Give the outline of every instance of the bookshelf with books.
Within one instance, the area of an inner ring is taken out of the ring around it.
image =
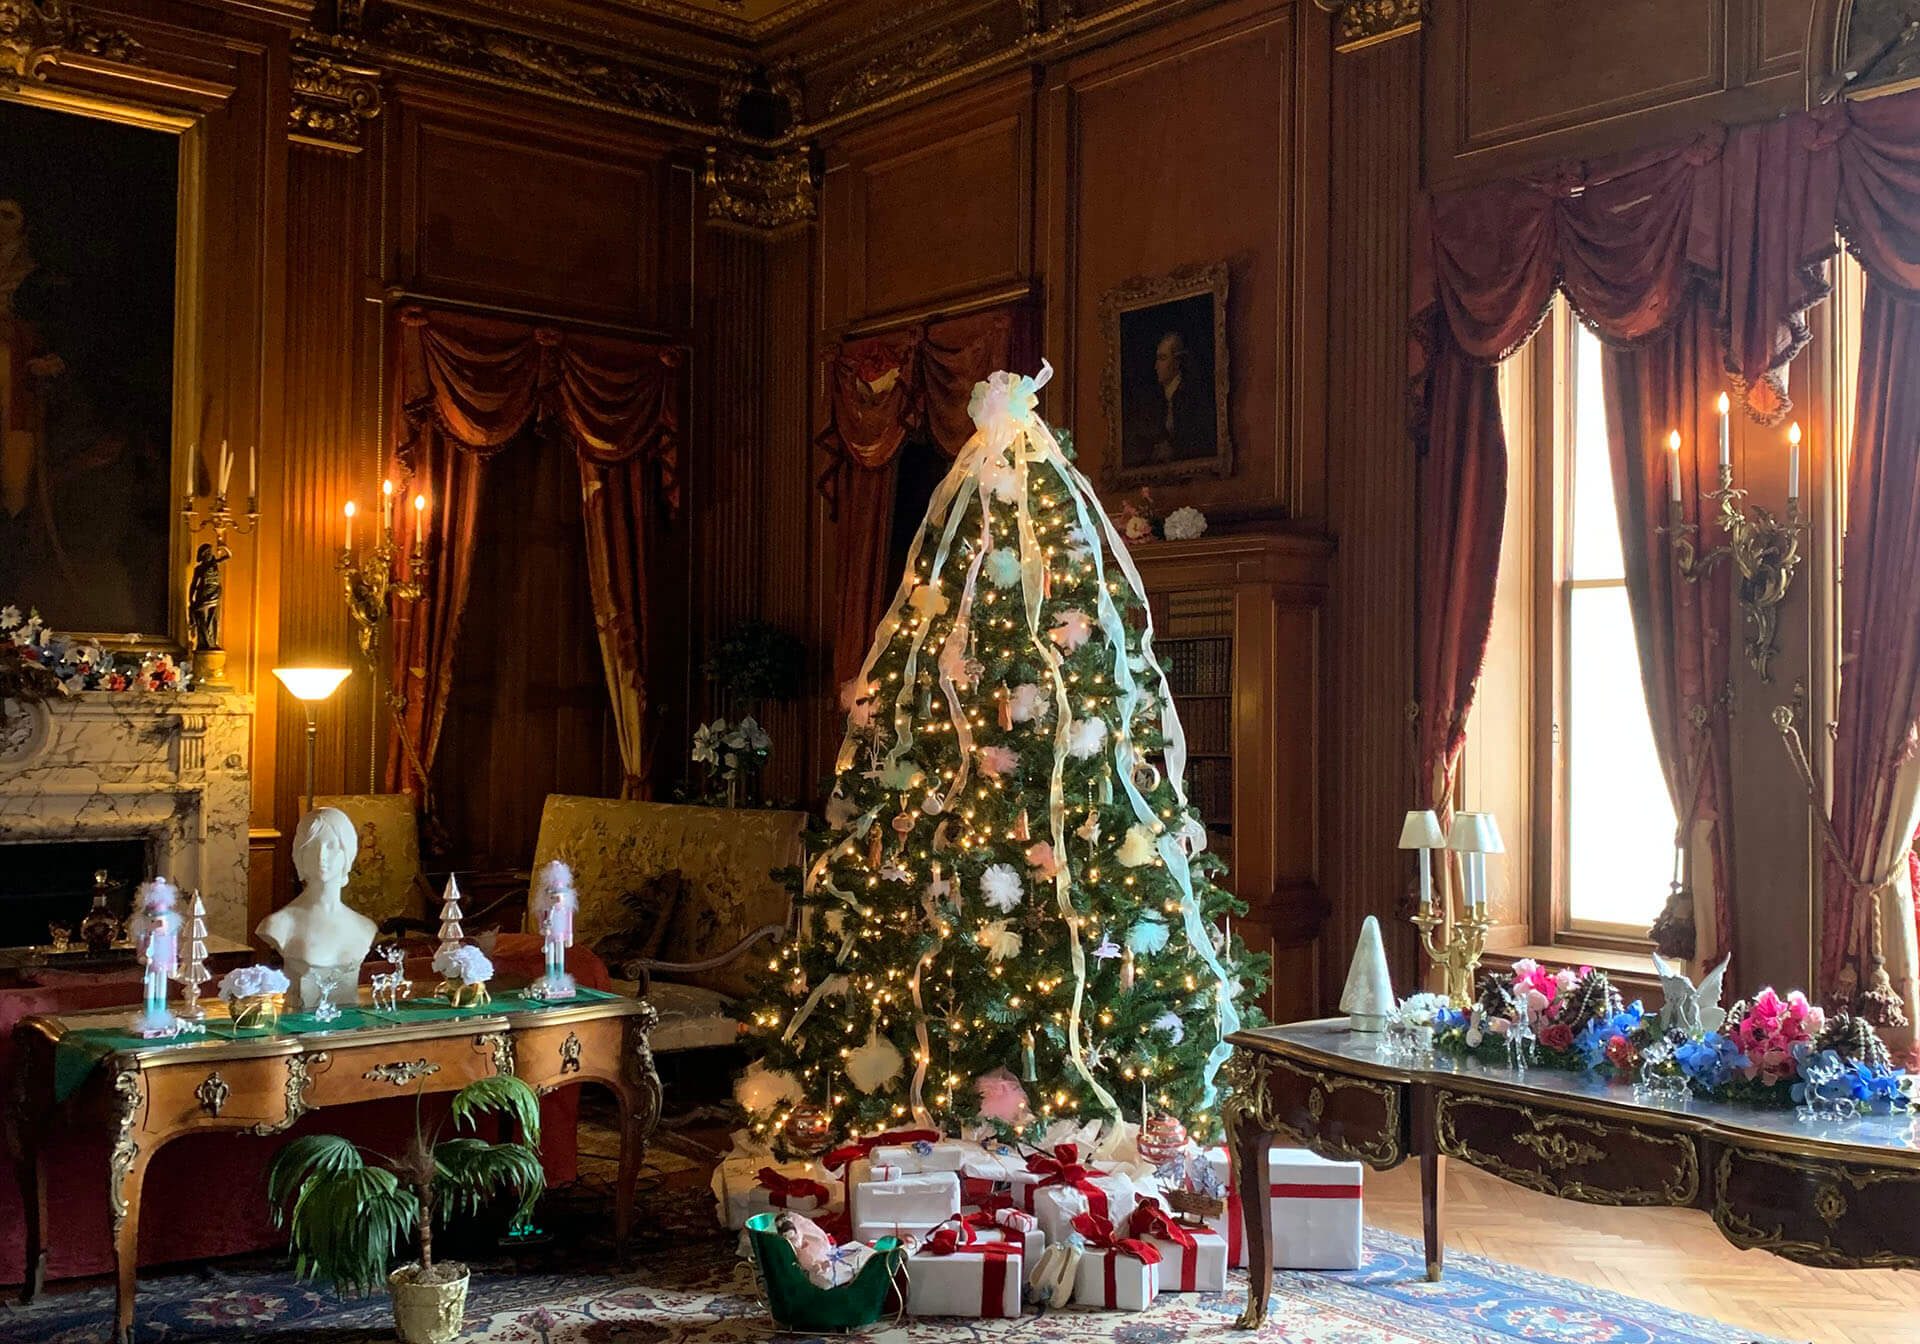
[[[1325,908],[1317,884],[1317,833],[1320,806],[1318,644],[1331,544],[1322,537],[1280,532],[1212,534],[1194,541],[1139,543],[1133,551],[1148,592],[1157,652],[1170,683],[1188,742],[1188,797],[1207,825],[1210,847],[1230,864],[1225,884],[1251,907],[1236,930],[1256,949],[1275,956],[1275,987],[1264,1007],[1275,1020],[1290,1020],[1314,1012],[1315,945]]]

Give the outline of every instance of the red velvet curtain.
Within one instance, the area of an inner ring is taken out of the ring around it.
[[[834,653],[836,686],[855,678],[900,575],[887,573],[897,472],[895,460],[905,439],[923,427],[946,455],[955,456],[973,432],[967,409],[973,386],[993,372],[1030,359],[1032,312],[1022,304],[844,343],[825,358],[827,423],[815,440],[830,458],[823,484],[833,501],[840,526],[839,598]]]
[[[1725,708],[1729,567],[1719,564],[1698,584],[1680,577],[1665,530],[1672,522],[1667,434],[1677,428],[1683,435],[1681,521],[1694,527],[1695,541],[1713,534],[1702,501],[1718,484],[1718,414],[1707,393],[1720,385],[1720,352],[1713,312],[1705,304],[1689,304],[1678,323],[1634,347],[1605,349],[1603,371],[1612,469],[1626,581],[1651,729],[1678,823],[1676,842],[1692,857],[1695,822],[1708,823],[1712,869],[1703,885],[1696,872],[1686,886],[1695,897],[1727,892],[1732,874],[1729,725]],[[1671,899],[1652,928],[1657,947],[1668,957],[1696,956],[1695,910],[1685,901]],[[1730,902],[1712,901],[1718,948],[1730,947]]]
[[[1572,165],[1425,200],[1415,233],[1415,438],[1421,457],[1416,621],[1416,745],[1423,804],[1447,813],[1491,620],[1505,497],[1506,448],[1491,367],[1518,350],[1543,320],[1556,290],[1612,346],[1635,347],[1657,339],[1704,301],[1710,304],[1722,368],[1752,416],[1771,421],[1787,411],[1784,368],[1805,340],[1804,308],[1826,294],[1821,264],[1833,250],[1831,177],[1807,160],[1810,151],[1831,141],[1825,127],[1805,117],[1763,127],[1711,132],[1681,146]],[[1633,602],[1644,650],[1680,638],[1648,604],[1650,585]],[[1639,443],[1618,464],[1629,478],[1649,471]],[[1645,370],[1645,391],[1658,382],[1657,370],[1636,360],[1615,359],[1612,371]],[[1694,365],[1692,394],[1673,403],[1697,403],[1707,368]],[[1663,757],[1678,741],[1662,735]]]
[[[426,805],[470,582],[485,461],[536,425],[568,440],[579,460],[593,602],[629,797],[642,792],[648,771],[645,707],[645,523],[650,495],[671,513],[679,508],[680,349],[463,313],[408,307],[399,314],[393,350],[396,395],[395,456],[432,503],[427,590],[417,602],[393,602],[393,689],[398,701],[386,772],[388,789],[410,791]],[[402,528],[400,564],[410,560],[415,538]]]

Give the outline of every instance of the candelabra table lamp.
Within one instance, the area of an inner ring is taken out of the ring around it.
[[[1431,898],[1430,886],[1423,882],[1421,906],[1410,919],[1420,930],[1427,955],[1443,970],[1445,994],[1456,1007],[1464,1007],[1472,1001],[1476,974],[1485,948],[1485,936],[1492,922],[1488,914],[1485,855],[1505,852],[1497,823],[1492,813],[1456,812],[1445,846],[1461,856],[1461,883],[1464,909],[1455,917],[1450,908],[1437,908]]]
[[[350,669],[323,667],[290,667],[273,669],[275,675],[290,694],[301,703],[306,715],[306,761],[304,811],[312,812],[315,790],[315,762],[317,733],[316,706],[329,698],[350,673]]]

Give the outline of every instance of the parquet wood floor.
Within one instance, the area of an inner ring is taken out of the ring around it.
[[[1449,1165],[1447,1199],[1447,1247],[1557,1275],[1751,1329],[1763,1335],[1810,1344],[1920,1344],[1920,1271],[1831,1271],[1806,1268],[1758,1251],[1739,1251],[1725,1242],[1706,1214],[1687,1210],[1601,1208],[1538,1195],[1456,1162]],[[1368,1172],[1365,1191],[1367,1221],[1404,1235],[1421,1236],[1417,1165],[1410,1162],[1388,1173]]]

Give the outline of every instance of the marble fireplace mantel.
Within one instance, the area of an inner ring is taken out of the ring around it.
[[[165,875],[183,889],[201,889],[210,933],[246,940],[250,793],[249,757],[253,701],[250,695],[198,691],[181,693],[84,692],[27,705],[7,702],[0,717],[0,843],[139,838],[149,843],[149,872]]]

